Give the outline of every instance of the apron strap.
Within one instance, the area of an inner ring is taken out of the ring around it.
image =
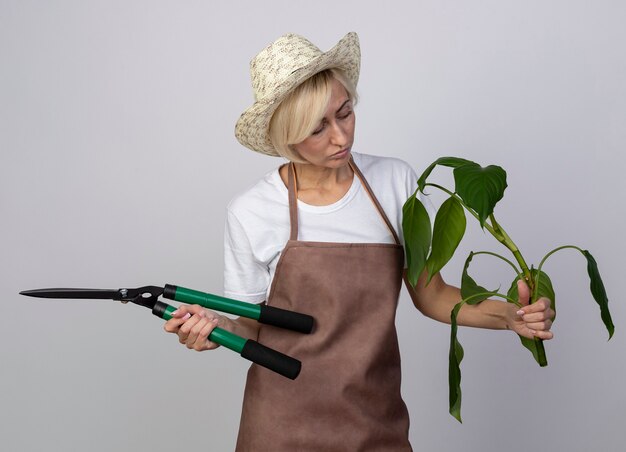
[[[360,179],[368,194],[391,233],[394,238],[395,242],[399,245],[400,241],[396,232],[388,218],[383,209],[364,176],[353,160],[352,155],[349,162],[354,172]]]
[[[290,240],[297,241],[298,233],[298,225],[297,202],[297,178],[293,162],[290,162],[288,166],[288,186],[289,200],[290,222],[291,229],[290,236]]]
[[[297,241],[298,233],[297,193],[297,177],[293,161],[288,164],[288,188],[289,198],[290,220],[291,231],[290,234],[290,240]],[[396,244],[401,244],[396,232],[372,190],[369,184],[351,156],[349,163],[355,174],[359,178],[367,193],[395,240]]]

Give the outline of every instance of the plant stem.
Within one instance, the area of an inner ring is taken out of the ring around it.
[[[578,247],[573,245],[564,245],[552,250],[544,256],[539,265],[537,269],[537,273],[535,279],[535,289],[538,290],[539,280],[540,276],[543,265],[548,258],[553,254],[560,250],[569,248],[577,250],[584,254],[582,250]],[[535,299],[537,295],[535,292],[534,297],[535,295]]]
[[[501,243],[511,251],[522,270],[524,278],[529,287],[531,295],[530,303],[534,303],[534,283],[531,272],[516,244],[512,240],[504,230],[497,222],[493,214],[489,216],[491,221],[491,225],[485,222],[484,227]],[[456,198],[467,211],[480,221],[478,214],[468,207],[459,196],[444,187],[437,184],[427,183],[423,186],[429,186],[437,188],[443,191],[452,197]],[[547,366],[547,360],[542,339],[534,338],[535,345],[537,350],[537,354],[538,362],[541,367]]]
[[[516,305],[516,306],[521,308],[522,306],[518,301],[511,298],[506,295],[495,292],[486,292],[474,294],[462,300],[462,303],[471,304],[469,301],[475,298],[478,298],[486,296],[491,297],[499,297],[504,299],[511,303]]]
[[[530,285],[532,282],[531,273],[521,253],[516,245],[504,230],[497,222],[493,214],[489,217],[492,224],[485,223],[485,227],[494,237],[511,251],[522,269],[525,278]],[[464,208],[479,221],[480,221],[479,215],[466,205],[462,199],[457,194],[452,192],[444,187],[440,185],[432,183],[427,183],[423,186],[430,186],[441,190],[459,201]]]
[[[546,367],[548,363],[547,364],[547,359],[545,351],[545,348],[543,344],[543,340],[539,338],[536,337],[533,339],[537,350],[537,360],[541,368],[542,367]]]
[[[520,278],[524,276],[516,266],[509,260],[495,253],[486,251],[478,251],[480,252],[475,252],[472,254],[476,255],[485,254],[494,256],[506,262],[513,268],[515,272]]]
[[[496,220],[494,215],[492,213],[489,217],[492,224],[493,229],[498,232],[498,236],[494,235],[501,243],[511,251],[523,272],[526,280],[528,284],[532,286],[532,278],[531,273],[519,249],[506,232],[499,224]]]
[[[535,282],[532,277],[532,274],[518,248],[502,227],[498,224],[493,213],[490,217],[493,229],[502,237],[502,240],[495,235],[494,236],[511,251],[519,264],[524,274],[524,278],[529,287],[531,296],[529,301],[532,305],[536,300]],[[535,337],[534,342],[537,352],[537,360],[541,368],[547,366],[547,359],[543,342],[540,338]]]
[[[541,271],[541,269],[544,263],[547,259],[549,257],[556,252],[560,250],[569,248],[577,250],[582,253],[583,253],[583,249],[582,251],[579,247],[572,245],[565,245],[557,248],[551,251],[543,258],[538,267],[538,271]]]

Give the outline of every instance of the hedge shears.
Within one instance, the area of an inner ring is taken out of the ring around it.
[[[21,291],[21,295],[44,298],[75,299],[109,299],[119,301],[125,304],[129,302],[151,309],[153,314],[165,320],[169,320],[176,308],[159,300],[159,296],[179,302],[201,305],[206,308],[254,319],[262,323],[307,334],[312,331],[314,319],[309,315],[265,305],[248,303],[173,285],[167,284],[163,287],[149,286],[134,288],[106,289],[63,288],[40,289]],[[295,379],[301,371],[301,361],[265,346],[253,340],[243,338],[216,326],[207,339],[240,354],[242,357],[291,379]]]

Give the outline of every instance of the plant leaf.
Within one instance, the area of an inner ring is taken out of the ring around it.
[[[418,180],[418,189],[423,192],[424,187],[427,178],[435,167],[435,166],[440,165],[455,168],[468,163],[474,163],[470,161],[465,159],[454,157],[443,157],[438,159],[429,166],[422,174]]]
[[[593,297],[600,307],[601,313],[601,317],[609,333],[609,341],[614,333],[614,327],[608,306],[608,300],[605,288],[599,273],[597,263],[593,256],[589,252],[588,250],[581,251],[587,260],[587,269],[590,280],[590,289]]]
[[[480,286],[471,278],[467,272],[470,263],[475,253],[471,252],[466,260],[463,272],[461,292],[463,300],[457,304],[455,306],[451,313],[451,333],[449,357],[449,413],[460,422],[462,422],[460,413],[461,405],[461,378],[460,363],[464,355],[463,349],[457,338],[457,321],[458,313],[463,304],[477,304],[492,296],[499,295],[494,291],[490,291]]]
[[[451,335],[449,355],[449,411],[452,416],[462,423],[460,411],[461,407],[461,386],[460,388],[461,379],[460,364],[463,358],[464,354],[463,348],[457,339],[457,316],[460,309],[464,303],[464,301],[457,303],[451,313]]]
[[[415,286],[425,266],[431,242],[431,235],[432,237],[430,218],[425,208],[419,199],[414,194],[406,202],[403,207],[403,217],[402,222],[405,247],[407,258],[407,276],[411,285]]]
[[[454,197],[449,197],[440,207],[435,218],[433,231],[431,252],[427,259],[426,266],[428,273],[428,282],[451,259],[464,234],[466,227],[466,220],[464,211],[460,202]]]
[[[539,275],[538,287],[536,292],[537,294],[537,298],[546,297],[551,300],[551,307],[556,313],[555,300],[555,294],[549,277],[545,272],[541,271]],[[537,348],[537,344],[535,340],[518,335],[521,341],[522,345],[530,351],[537,362],[541,365],[540,353]],[[510,298],[517,299],[519,298],[517,286],[517,282],[520,278],[519,274],[513,281],[507,294]],[[531,277],[536,280],[537,274],[537,269],[531,269]]]
[[[461,286],[461,295],[464,300],[470,297],[480,294],[484,294],[483,296],[474,298],[470,301],[467,301],[468,304],[477,304],[497,293],[494,291],[490,291],[481,286],[478,285],[475,281],[468,273],[468,268],[474,254],[471,251],[465,263],[462,275]]]
[[[468,163],[454,169],[455,189],[456,193],[463,199],[464,203],[478,214],[481,227],[484,227],[485,221],[493,212],[495,206],[502,197],[507,186],[506,179],[506,172],[499,166],[491,165],[484,168],[475,163]]]

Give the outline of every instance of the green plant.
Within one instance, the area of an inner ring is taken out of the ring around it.
[[[403,208],[403,226],[408,268],[408,280],[414,287],[423,271],[427,272],[427,285],[434,275],[441,270],[452,257],[465,232],[466,226],[465,209],[497,240],[510,250],[519,267],[509,260],[495,253],[484,251],[470,253],[465,262],[461,280],[461,301],[457,303],[451,313],[451,335],[449,361],[450,414],[461,423],[461,382],[460,363],[463,358],[463,350],[457,338],[457,318],[459,311],[464,304],[477,304],[491,297],[498,297],[518,306],[517,281],[522,277],[530,287],[531,303],[542,297],[550,298],[554,311],[555,294],[549,277],[543,270],[543,265],[552,254],[566,248],[577,250],[586,258],[592,296],[599,305],[602,319],[609,333],[609,339],[613,336],[614,328],[608,306],[607,295],[594,258],[588,251],[572,245],[561,246],[547,253],[536,269],[528,266],[517,246],[497,221],[493,213],[495,206],[502,198],[507,185],[505,172],[501,167],[492,165],[483,167],[472,161],[453,157],[444,157],[435,161],[426,169],[418,180],[418,189],[406,202]],[[491,255],[507,263],[514,269],[516,276],[506,294],[479,286],[467,272],[473,257],[482,254]],[[432,229],[427,211],[416,195],[429,187],[436,188],[450,196],[439,208]],[[437,165],[453,168],[455,187],[454,192],[438,184],[425,182]],[[531,351],[535,359],[542,367],[548,365],[543,344],[539,338],[531,339],[519,336],[524,347]]]

